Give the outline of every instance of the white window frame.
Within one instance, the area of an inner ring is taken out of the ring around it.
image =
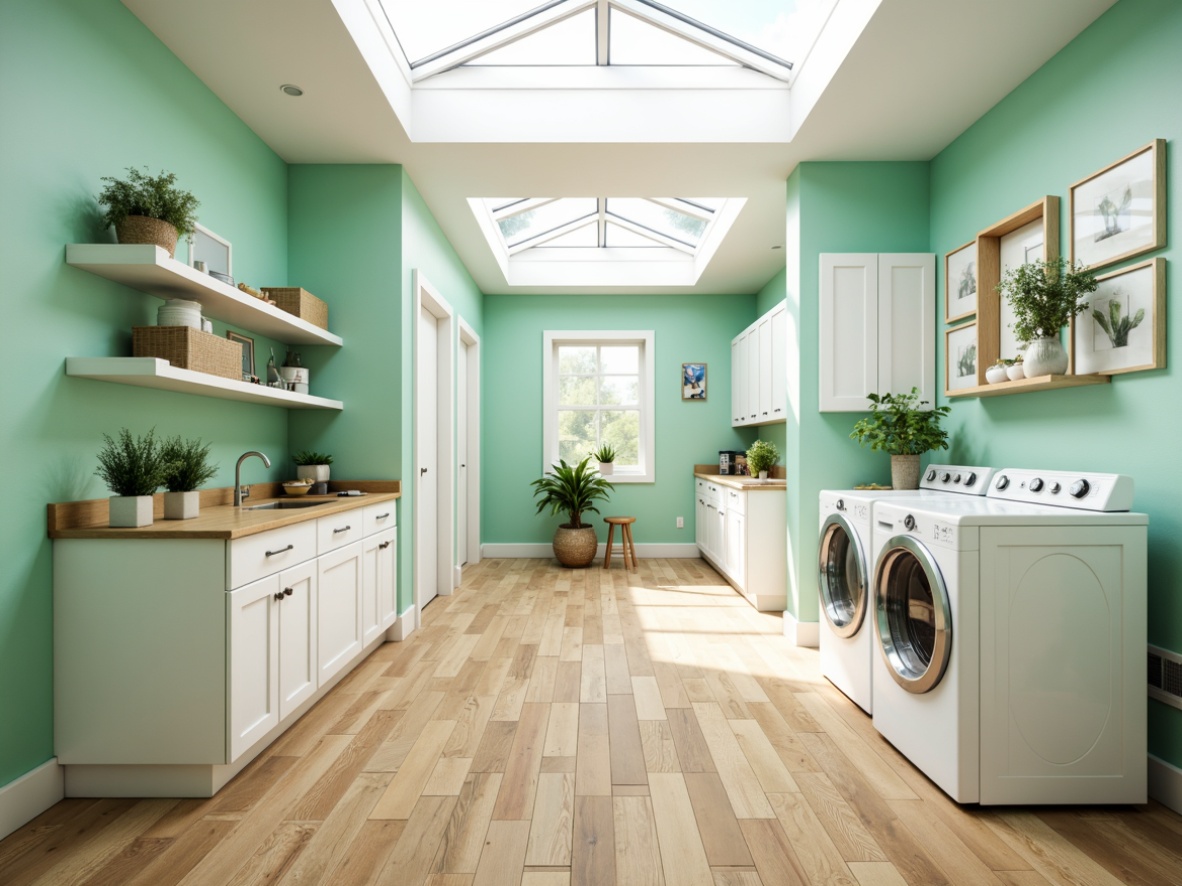
[[[653,330],[569,331],[548,331],[544,331],[543,361],[543,474],[559,461],[558,429],[559,373],[558,350],[560,346],[592,346],[634,344],[641,347],[639,366],[639,465],[635,468],[624,468],[617,465],[610,479],[611,483],[655,483],[655,438],[654,349],[655,334]]]

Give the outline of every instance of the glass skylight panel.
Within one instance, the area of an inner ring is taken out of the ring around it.
[[[621,248],[661,248],[663,244],[614,223],[609,218],[605,226],[604,241],[604,247]]]
[[[737,62],[613,8],[610,14],[610,61],[611,65],[714,66],[738,66]]]
[[[538,244],[537,249],[556,248],[595,248],[599,247],[598,224],[593,221],[575,230]]]
[[[805,57],[819,34],[837,0],[708,0],[668,0],[663,5],[706,26],[781,60],[797,63]]]
[[[506,46],[481,55],[472,61],[468,66],[486,66],[575,65],[592,66],[596,64],[596,22],[594,10],[589,10],[524,37]]]
[[[497,223],[505,242],[510,248],[587,217],[596,215],[598,210],[597,200],[593,198],[562,198],[516,214],[498,218]]]
[[[487,30],[503,25],[537,8],[541,0],[410,0],[379,0],[389,22],[411,64],[471,38]]]
[[[605,211],[610,215],[626,220],[673,240],[692,246],[697,245],[708,226],[707,220],[656,203],[642,198],[608,198]]]

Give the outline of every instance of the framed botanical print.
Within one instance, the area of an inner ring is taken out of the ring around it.
[[[1165,246],[1166,235],[1165,139],[1156,139],[1147,145],[1071,186],[1070,192],[1071,260],[1093,268],[1109,265]]]
[[[945,334],[945,389],[948,393],[978,386],[978,348],[976,323],[968,323],[947,330]]]
[[[974,240],[945,255],[945,322],[950,323],[975,315],[977,308],[977,244]]]
[[[1099,286],[1088,298],[1088,308],[1073,320],[1072,329],[1076,375],[1112,375],[1166,367],[1165,327],[1165,258],[1155,258],[1097,278]]]

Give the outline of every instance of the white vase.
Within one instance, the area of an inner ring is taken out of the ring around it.
[[[1012,381],[1016,381],[1025,378],[1025,372],[1023,364],[1018,363],[1008,366],[1006,370],[1008,379]]]
[[[110,496],[109,501],[109,525],[113,528],[136,528],[152,525],[153,521],[153,495],[145,496]]]
[[[995,365],[989,367],[986,371],[986,379],[988,383],[993,384],[1003,382],[1007,380],[1007,368],[1003,365]]]
[[[323,464],[321,465],[305,465],[297,466],[297,479],[307,479],[317,482],[327,482],[330,477],[330,465]]]
[[[1035,338],[1027,346],[1024,352],[1023,364],[1026,377],[1031,378],[1049,375],[1062,375],[1068,370],[1068,357],[1058,335]]]
[[[164,497],[164,518],[171,520],[196,518],[199,514],[200,491],[195,490],[182,492],[165,492]]]
[[[598,462],[598,470],[601,476],[609,476],[613,475],[614,469],[614,462]]]

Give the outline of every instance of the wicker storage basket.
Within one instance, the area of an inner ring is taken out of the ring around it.
[[[187,326],[147,327],[133,327],[133,357],[154,357],[168,360],[172,366],[242,381],[242,343],[228,340]]]
[[[301,288],[281,288],[263,287],[262,291],[276,302],[277,307],[323,329],[328,329],[328,307],[326,303],[312,294]]]

